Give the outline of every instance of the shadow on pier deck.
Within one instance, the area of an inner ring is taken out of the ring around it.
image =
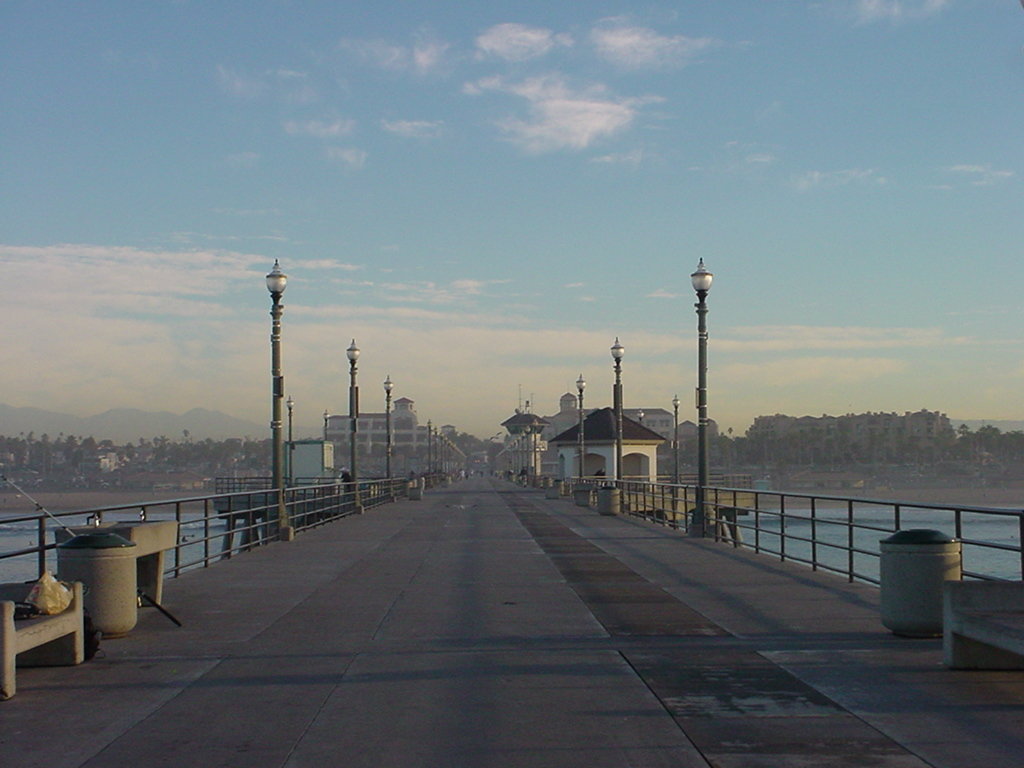
[[[130,637],[104,643],[104,656],[79,667],[23,669],[17,697],[0,705],[0,752],[4,768],[82,766],[402,766],[587,766],[773,766],[1019,766],[1024,764],[1024,674],[951,672],[942,667],[939,641],[897,639],[879,625],[876,590],[629,519],[605,517],[531,490],[475,479],[412,501],[395,503],[166,583],[165,603],[185,624],[178,629],[154,611],[144,612]]]

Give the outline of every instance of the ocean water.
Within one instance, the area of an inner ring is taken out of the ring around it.
[[[7,518],[17,516],[0,514],[0,556],[20,550],[37,547],[38,525],[35,521],[8,522]],[[201,512],[182,516],[179,532],[179,539],[183,545],[178,553],[182,565],[202,561],[205,549],[203,540],[206,534]],[[34,552],[11,558],[0,559],[0,582],[16,582],[34,580],[38,575],[38,554]],[[214,556],[220,551],[221,539],[226,527],[224,520],[217,518],[209,521],[209,536],[212,540],[208,544],[209,553]],[[137,515],[109,513],[104,516],[104,522],[137,521]],[[68,526],[87,525],[86,515],[61,517],[61,521]],[[57,551],[51,548],[46,554],[46,568],[57,574]],[[47,544],[55,544],[54,529],[60,527],[55,521],[47,519]],[[174,520],[173,513],[165,514],[156,513],[147,516],[147,521]],[[167,554],[166,567],[173,566],[173,552]]]
[[[1016,516],[997,516],[965,512],[962,516],[962,553],[964,570],[991,578],[1022,580],[1020,524]],[[808,509],[791,510],[784,523],[787,541],[783,544],[780,534],[784,522],[772,514],[759,515],[759,533],[747,528],[740,529],[745,546],[752,547],[758,542],[761,548],[777,552],[784,548],[787,558],[808,561],[812,559],[811,524]],[[854,573],[860,577],[878,580],[880,542],[894,531],[894,517],[889,507],[858,504],[856,523],[862,527],[854,529],[853,548],[872,554],[854,552]],[[849,567],[847,513],[846,505],[820,504],[816,510],[817,562],[844,572]],[[206,551],[214,558],[219,553],[226,524],[221,518],[212,518],[204,530],[203,514],[186,512],[182,516],[180,536],[183,545],[179,554],[182,566],[201,561]],[[0,555],[35,547],[38,528],[36,521],[6,522],[13,515],[0,512]],[[920,510],[904,508],[899,527],[934,529],[953,537],[957,534],[952,511]],[[37,576],[37,555],[33,553],[0,560],[0,581],[11,582],[34,580]],[[105,521],[138,520],[133,513],[107,513]],[[86,525],[85,514],[61,518],[66,525]],[[47,551],[47,568],[56,573],[56,550]],[[149,513],[148,520],[173,519],[173,512]],[[47,519],[47,541],[53,544],[56,522]],[[753,526],[754,515],[738,517],[741,526]],[[990,545],[1001,545],[1012,549],[1005,552]],[[173,555],[168,553],[167,567],[173,566]],[[205,546],[203,539],[208,535],[211,539]]]
[[[740,531],[744,544],[753,547],[758,540],[761,548],[778,552],[784,547],[787,557],[802,560],[816,559],[821,564],[846,572],[849,566],[850,529],[846,526],[847,506],[820,504],[816,510],[816,523],[812,525],[808,509],[792,510],[783,521],[774,515],[762,514],[758,522],[759,535],[748,529]],[[1020,526],[1019,517],[962,512],[960,536],[963,570],[989,578],[1017,580],[1022,579]],[[890,508],[861,505],[856,514],[852,543],[854,551],[853,571],[857,576],[878,580],[880,541],[891,536],[896,524]],[[930,529],[957,539],[955,516],[952,511],[903,508],[901,512],[900,529]],[[753,525],[753,515],[739,517],[740,525]],[[818,542],[816,554],[812,552],[811,534]],[[784,546],[780,533],[784,526],[786,535]],[[1012,551],[1001,550],[1000,546],[1012,548]]]

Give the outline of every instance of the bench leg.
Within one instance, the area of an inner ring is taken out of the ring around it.
[[[162,603],[163,574],[165,559],[165,551],[161,551],[137,558],[137,582],[138,589],[151,598],[158,604]]]
[[[0,700],[9,699],[15,695],[16,689],[15,676],[16,642],[14,619],[14,602],[0,601]]]

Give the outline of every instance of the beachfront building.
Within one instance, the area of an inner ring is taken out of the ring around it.
[[[393,472],[403,474],[419,469],[414,457],[419,453],[426,451],[428,443],[427,426],[419,424],[414,401],[406,396],[394,400],[391,420],[393,455]],[[365,456],[371,461],[365,470],[379,475],[382,471],[387,442],[387,414],[383,412],[361,412],[357,419],[356,447],[360,457]],[[326,416],[324,439],[334,445],[335,467],[340,470],[349,464],[351,419],[347,413]]]
[[[814,417],[810,416],[796,417],[780,414],[756,417],[746,434],[751,443],[759,446],[766,457],[784,457],[795,463],[832,463],[854,460],[878,462],[910,455],[928,455],[945,442],[951,441],[956,435],[946,414],[924,410],[900,414],[881,412]]]
[[[615,411],[611,408],[602,408],[593,411],[585,417],[583,424],[583,434],[586,453],[584,459],[584,476],[616,477],[616,441],[618,433]],[[665,438],[657,432],[623,414],[622,435],[622,478],[632,480],[656,481],[657,472],[657,447],[665,442]],[[579,438],[579,423],[552,438],[549,444],[557,452],[556,476],[561,479],[573,477],[576,473]]]
[[[657,450],[661,476],[669,476],[673,469],[672,436],[675,419],[674,412],[655,406],[623,409],[623,416],[656,433],[663,439]],[[553,439],[578,424],[579,418],[577,394],[565,393],[559,399],[559,411],[555,414],[543,417],[547,424],[541,434],[541,438],[548,442],[548,450],[542,454],[543,474],[549,476],[560,476],[561,469],[558,449],[550,444]],[[693,421],[685,420],[679,423],[678,434],[683,466],[691,460],[696,449],[697,426]],[[718,424],[712,419],[708,421],[708,437],[713,440],[718,434]],[[598,409],[584,408],[584,417]]]

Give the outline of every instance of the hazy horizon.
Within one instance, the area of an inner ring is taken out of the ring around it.
[[[112,414],[118,417],[123,425],[124,417],[138,415],[138,424],[144,424],[149,416],[169,416],[179,420],[195,411],[206,420],[211,416],[223,417],[234,422],[246,422],[244,431],[211,430],[205,421],[188,426],[192,439],[204,439],[208,436],[217,435],[216,439],[247,437],[257,439],[270,438],[269,423],[261,424],[242,419],[233,414],[196,407],[180,413],[161,411],[147,411],[131,408],[115,408],[100,413],[82,414],[65,413],[33,408],[16,410],[40,411],[52,423],[64,417],[83,423],[103,423],[103,417]],[[88,428],[83,431],[60,429],[66,434],[73,434],[78,437],[91,436],[97,439],[112,439],[133,442],[140,438],[150,439],[161,434],[159,427],[153,434],[145,433],[143,428],[120,426],[112,430],[116,435],[96,434]],[[973,430],[985,425],[997,426],[1003,432],[1024,430],[1024,420],[999,420],[989,419],[967,420],[950,417],[951,426],[955,429],[963,423]],[[19,433],[32,431],[36,433],[37,438],[53,428],[40,428],[25,418],[12,430],[7,430],[5,422],[11,406],[0,402],[0,435],[14,437]],[[306,424],[294,423],[294,439],[302,439],[321,435],[322,423]],[[164,429],[162,434],[172,440],[181,439],[180,429]],[[557,411],[553,409],[538,411],[539,415],[547,416],[554,415]],[[469,433],[485,441],[495,433],[481,434]],[[742,436],[750,424],[734,432],[734,437]],[[820,416],[824,414],[785,414],[796,417],[809,415]],[[454,425],[461,431],[465,431],[458,425]],[[825,414],[835,416],[844,414]],[[687,420],[680,417],[681,422]]]

